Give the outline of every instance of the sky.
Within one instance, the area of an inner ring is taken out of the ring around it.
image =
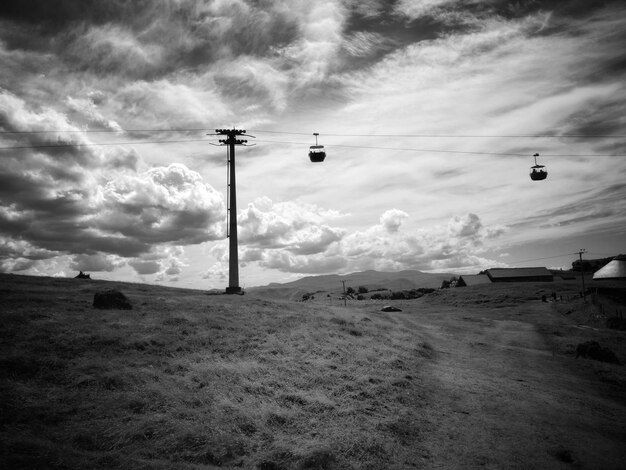
[[[95,278],[196,288],[225,288],[228,284],[227,194],[227,154],[214,129],[245,128],[249,145],[236,147],[240,287],[246,288],[321,274],[345,274],[364,270],[474,273],[493,267],[538,266],[568,269],[583,248],[587,259],[626,253],[626,6],[623,1],[373,0],[162,0],[6,0],[0,3],[0,273],[73,277],[81,270]],[[328,154],[324,163],[310,163],[307,152],[316,131]],[[534,153],[549,172],[545,181],[530,181]]]

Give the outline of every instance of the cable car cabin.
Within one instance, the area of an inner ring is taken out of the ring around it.
[[[324,151],[324,146],[320,145],[315,145],[310,147],[309,153],[309,157],[311,162],[323,162],[326,156],[325,149]]]
[[[537,157],[540,155],[536,152],[533,156],[535,165],[531,167],[530,177],[534,181],[542,180],[546,179],[547,175],[547,170],[545,166],[537,163]]]
[[[543,180],[547,178],[548,173],[544,165],[534,165],[531,169],[530,176],[533,181]]]

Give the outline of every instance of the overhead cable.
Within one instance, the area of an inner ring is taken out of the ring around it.
[[[409,138],[558,138],[626,138],[626,135],[604,134],[587,135],[585,134],[374,134],[372,133],[366,134],[319,133],[327,137],[381,137],[390,138],[394,137]],[[62,129],[40,130],[6,130],[0,131],[0,134],[35,134],[58,133],[143,133],[153,132],[157,133],[178,132],[204,132],[211,129],[207,128],[178,128],[156,129],[106,129],[66,130]],[[312,135],[312,132],[296,132],[265,130],[251,130],[250,132],[275,134],[284,135]]]
[[[194,142],[208,142],[208,139],[186,139],[184,140],[149,141],[119,142],[95,143],[85,143],[51,144],[43,144],[19,146],[0,147],[0,150],[27,149],[52,148],[65,148],[80,147],[103,146],[128,145],[153,144],[181,143]]]
[[[200,142],[208,142],[208,139],[186,139],[182,140],[146,141],[115,142],[97,143],[69,143],[22,145],[0,147],[0,150],[10,150],[29,149],[87,147],[96,146],[134,145],[153,144],[187,143]],[[325,146],[328,147],[381,150],[402,151],[430,153],[462,154],[477,155],[528,157],[528,153],[487,152],[463,150],[451,150],[433,149],[390,147],[333,144]],[[624,157],[626,155],[614,154],[542,154],[542,157]],[[256,142],[283,144],[292,145],[307,146],[310,144],[303,142],[294,142],[256,139]]]
[[[507,261],[507,264],[514,264],[528,262],[543,260],[557,258],[561,258],[567,256],[578,255],[578,252],[572,252],[574,253],[569,253],[558,255],[546,257],[522,260],[511,261]]]

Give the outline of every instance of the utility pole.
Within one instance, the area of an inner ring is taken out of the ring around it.
[[[238,256],[237,208],[236,195],[235,151],[235,145],[245,145],[247,140],[237,139],[238,136],[245,135],[246,130],[231,129],[215,129],[216,134],[228,136],[227,138],[219,141],[222,144],[228,146],[227,206],[227,236],[229,239],[229,284],[226,290],[226,294],[242,294],[243,290],[239,285]]]
[[[582,293],[584,301],[586,302],[586,293],[584,275],[584,268],[583,264],[582,255],[586,250],[584,249],[580,249],[578,253],[579,255],[581,270],[582,289]]]

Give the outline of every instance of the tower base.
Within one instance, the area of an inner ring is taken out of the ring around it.
[[[228,294],[234,294],[243,295],[243,293],[244,293],[242,288],[237,286],[236,287],[230,286],[231,287],[227,287],[225,293]]]

